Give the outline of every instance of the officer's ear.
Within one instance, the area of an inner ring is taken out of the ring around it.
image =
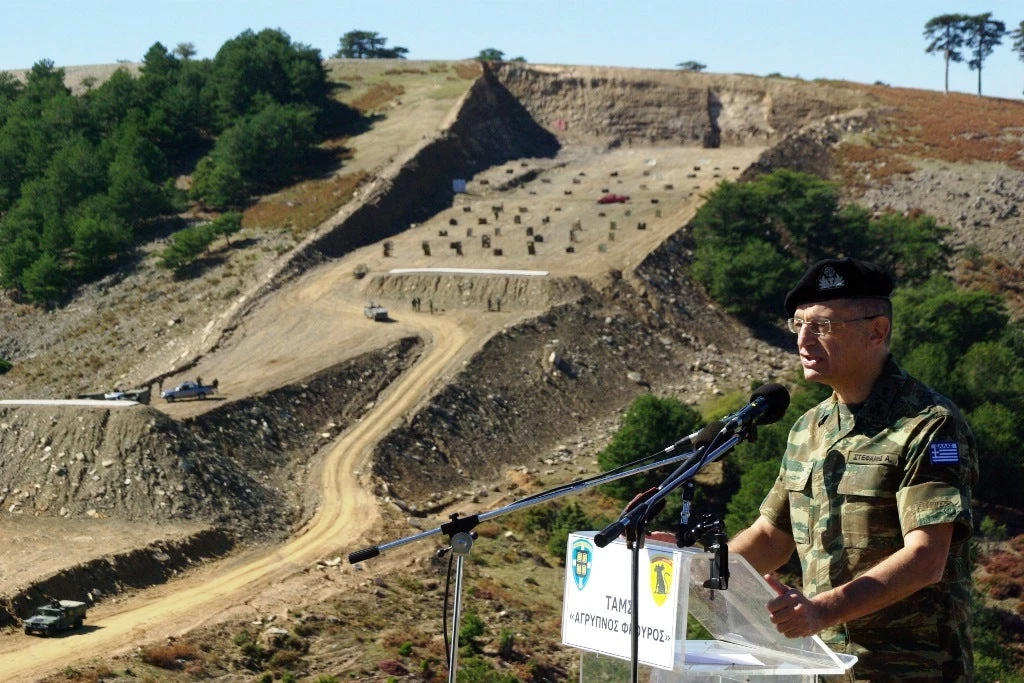
[[[872,345],[880,345],[888,343],[891,335],[891,329],[892,321],[888,316],[882,315],[870,320],[869,337]]]

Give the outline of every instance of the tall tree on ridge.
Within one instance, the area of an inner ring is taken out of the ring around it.
[[[1011,48],[1013,52],[1015,52],[1022,61],[1024,61],[1024,21],[1021,21],[1017,28],[1010,32],[1010,36],[1013,40]]]
[[[1004,22],[992,19],[992,12],[969,17],[966,23],[966,45],[971,51],[972,56],[968,63],[971,70],[978,70],[978,95],[982,95],[982,68],[984,60],[990,55],[996,45],[1001,44],[1007,30]]]
[[[385,47],[388,39],[376,32],[361,30],[353,30],[346,33],[340,38],[338,51],[331,57],[336,58],[361,59],[404,59],[409,49],[399,46]]]
[[[962,14],[945,14],[929,19],[924,28],[924,37],[931,40],[925,51],[929,54],[941,53],[944,57],[945,67],[945,92],[948,93],[949,69],[950,62],[960,62],[964,59],[961,50],[966,40],[966,23],[970,16]]]

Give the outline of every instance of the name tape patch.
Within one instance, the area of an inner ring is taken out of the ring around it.
[[[930,460],[931,464],[936,465],[959,464],[959,452],[957,442],[935,442],[930,445]]]
[[[852,452],[847,459],[847,463],[858,464],[864,464],[892,466],[896,465],[898,459],[895,454],[887,453],[870,453]]]

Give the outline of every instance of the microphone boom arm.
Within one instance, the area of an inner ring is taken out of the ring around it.
[[[354,564],[371,559],[395,548],[441,534],[449,534],[454,531],[469,531],[481,522],[570,494],[582,491],[597,486],[685,460],[694,456],[696,452],[690,451],[621,472],[574,482],[554,488],[512,503],[499,509],[461,518],[429,530],[385,543],[364,548],[350,553],[348,557],[349,564]]]

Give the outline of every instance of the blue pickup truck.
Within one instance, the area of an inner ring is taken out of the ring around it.
[[[161,392],[161,397],[167,401],[172,402],[179,399],[195,398],[204,399],[208,396],[217,393],[217,385],[216,381],[211,385],[204,385],[194,381],[186,381],[171,389],[165,390]]]

